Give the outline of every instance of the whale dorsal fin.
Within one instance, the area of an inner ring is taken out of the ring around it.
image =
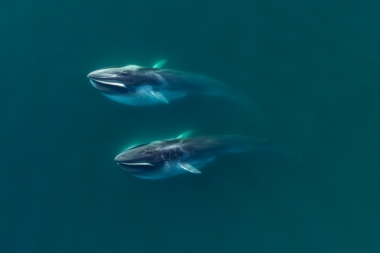
[[[187,131],[176,137],[176,139],[186,138],[192,134],[193,132],[193,130],[189,130],[191,131]]]
[[[191,164],[183,162],[180,162],[179,165],[181,168],[187,171],[192,173],[199,174],[201,173],[198,169],[191,165]]]
[[[155,68],[161,68],[166,62],[166,60],[162,60],[158,62],[152,67]]]

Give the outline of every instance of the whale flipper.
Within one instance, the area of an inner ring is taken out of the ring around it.
[[[201,172],[193,166],[191,164],[183,162],[181,162],[180,161],[179,166],[182,168],[187,171],[192,172],[190,173],[200,174]]]
[[[157,91],[151,90],[150,89],[151,94],[160,101],[164,103],[167,103],[168,105],[169,102],[167,98],[161,93]]]

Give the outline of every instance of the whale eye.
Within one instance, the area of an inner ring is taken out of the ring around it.
[[[179,149],[176,149],[174,154],[174,158],[177,159],[183,156],[183,152]]]
[[[132,89],[132,85],[131,84],[135,83],[135,80],[131,78],[128,78],[124,80],[125,85],[126,84],[130,84],[129,85]]]
[[[169,153],[165,152],[166,153],[162,153],[161,156],[164,160],[168,160],[170,156]]]

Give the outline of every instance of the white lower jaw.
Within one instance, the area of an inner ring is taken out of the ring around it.
[[[186,170],[184,170],[180,165],[179,167],[178,163],[172,164],[167,163],[161,168],[150,172],[138,174],[134,174],[134,176],[145,179],[150,179],[154,180],[158,179],[162,179],[186,173],[191,174],[193,174]],[[216,158],[214,157],[207,157],[209,158],[197,159],[191,160],[186,162],[199,169],[211,162]]]
[[[93,79],[90,79],[90,80],[92,84],[95,88],[99,88],[98,87],[97,83],[100,83],[106,85],[120,87],[125,88],[125,85],[122,83],[115,82],[111,82]]]
[[[116,93],[111,94],[103,93],[104,95],[113,100],[121,103],[130,105],[135,106],[145,106],[157,104],[161,103],[163,102],[159,100],[154,96],[151,91],[151,87],[149,85],[145,85],[134,89],[134,90],[129,92],[126,94],[114,94]],[[166,90],[160,90],[160,91],[169,101],[175,99],[179,98],[184,96],[186,94],[179,92],[173,92]]]
[[[98,89],[98,87],[96,83],[96,82],[91,79],[90,80],[91,83],[94,88]]]
[[[146,94],[138,92],[129,92],[128,95],[120,94],[122,95],[115,94],[111,94],[103,93],[105,96],[117,102],[129,105],[136,106],[145,106],[152,105],[160,103],[160,101],[158,100],[150,94]]]

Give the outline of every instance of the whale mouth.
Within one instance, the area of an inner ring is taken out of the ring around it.
[[[90,77],[90,81],[92,85],[92,86],[99,90],[103,92],[109,92],[116,91],[114,92],[121,91],[125,91],[126,88],[124,84],[123,83],[108,81],[99,79],[91,78]]]
[[[130,173],[141,173],[147,171],[151,171],[153,168],[154,170],[154,165],[153,165],[149,163],[133,163],[121,162],[117,162],[118,165],[124,170]]]
[[[150,163],[132,163],[122,162],[118,162],[120,163],[127,166],[154,166]]]
[[[98,84],[112,86],[121,87],[125,88],[125,85],[122,83],[116,82],[112,82],[98,79],[92,78],[89,79],[94,82],[96,86]]]

